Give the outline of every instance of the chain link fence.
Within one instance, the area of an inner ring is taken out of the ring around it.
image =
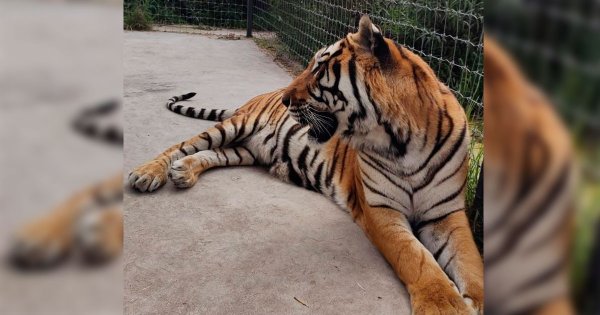
[[[551,97],[561,115],[573,129],[578,136],[591,133],[600,136],[600,81],[600,9],[600,2],[592,0],[554,1],[518,1],[499,0],[486,2],[486,27],[514,56],[525,73]]]
[[[124,16],[127,29],[127,19],[139,13],[143,14],[149,25],[160,30],[178,32],[194,32],[198,30],[206,30],[214,28],[245,28],[247,23],[247,0],[124,0]]]

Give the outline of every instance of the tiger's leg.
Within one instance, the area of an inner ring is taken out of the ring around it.
[[[76,247],[76,240],[80,232],[88,232],[84,229],[78,229],[78,223],[86,218],[87,214],[93,212],[102,212],[106,210],[111,213],[110,207],[115,207],[122,199],[122,175],[118,174],[110,179],[88,188],[76,194],[44,216],[22,227],[16,234],[9,253],[11,261],[22,268],[41,268],[50,266],[56,263]],[[116,220],[121,222],[112,223],[114,220],[107,217],[115,218],[113,214],[99,214],[97,224],[103,228],[110,222],[108,229],[115,231],[117,239],[108,239],[114,236],[98,238],[93,244],[94,248],[103,251],[107,247],[111,247],[106,253],[105,258],[110,258],[117,255],[120,251],[122,246],[122,238],[117,237],[122,234],[122,218],[116,214]]]
[[[228,148],[217,148],[217,149],[201,151],[192,155],[187,156],[174,162],[169,173],[171,179],[175,185],[180,188],[187,188],[193,186],[201,173],[211,168],[221,166],[230,166],[253,165],[256,161],[255,155],[250,150],[243,146]]]
[[[468,314],[468,307],[432,255],[415,236],[412,232],[410,224],[405,215],[397,211],[386,208],[368,207],[361,212],[353,211],[353,216],[358,224],[362,227],[369,238],[385,257],[407,289],[410,295],[413,314]]]
[[[238,115],[217,124],[213,127],[200,134],[178,144],[172,146],[152,160],[141,165],[134,169],[129,175],[128,181],[130,186],[141,192],[152,192],[165,184],[172,164],[183,157],[203,151],[226,146],[231,143],[245,138],[252,132],[251,128],[243,128],[248,124],[254,125],[256,118],[252,118],[247,115]]]
[[[460,210],[437,219],[416,223],[415,232],[421,241],[431,252],[444,271],[453,281],[466,302],[479,313],[483,312],[484,297],[483,276],[483,261],[476,247],[466,215],[464,211]]]

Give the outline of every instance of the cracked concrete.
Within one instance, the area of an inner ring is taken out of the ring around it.
[[[170,183],[153,194],[141,194],[125,189],[126,220],[124,269],[125,275],[125,314],[255,314],[260,313],[293,314],[315,313],[326,314],[410,314],[409,303],[406,291],[387,263],[347,214],[321,195],[279,181],[259,167],[231,167],[211,170],[202,175],[196,186],[186,190],[178,190]],[[214,124],[177,115],[166,110],[164,104],[171,96],[193,91],[199,93],[190,103],[217,108],[236,108],[255,95],[285,86],[293,79],[248,39],[229,41],[201,35],[149,32],[128,32],[124,34],[125,99],[125,172],[150,159],[169,146],[195,135]]]

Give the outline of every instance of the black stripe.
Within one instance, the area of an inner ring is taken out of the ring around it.
[[[450,240],[452,235],[456,230],[460,228],[461,227],[455,227],[455,228],[451,230],[448,234],[444,243],[434,254],[434,257],[436,261],[437,261],[447,246]]]
[[[216,126],[215,124],[215,128],[220,132],[221,138],[220,146],[223,146],[226,140],[226,132],[222,125],[221,124],[217,124]]]
[[[198,115],[198,118],[203,119],[205,119],[204,115],[205,111],[204,107],[203,109],[202,107]]]
[[[223,155],[225,156],[226,162],[226,166],[230,166],[229,165],[230,162],[226,152],[224,151],[222,151]]]
[[[448,175],[438,182],[435,187],[436,187],[442,184],[448,180],[449,179],[455,176],[462,168],[464,164],[468,159],[468,152],[464,155],[463,159],[459,165],[452,173]],[[483,165],[482,164],[479,168],[479,169],[483,169]]]
[[[188,107],[188,109],[186,111],[185,115],[189,117],[194,117],[194,108],[192,107]]]
[[[236,155],[240,161],[241,164],[243,160],[241,155],[240,154],[237,148],[235,146],[233,149]]]
[[[214,109],[212,109],[209,114],[207,118],[207,120],[215,120],[216,116],[216,110]]]
[[[446,269],[450,264],[455,257],[456,255],[456,253],[454,253],[448,260],[442,269],[446,272]]]
[[[518,205],[528,196],[532,189],[538,186],[538,183],[543,179],[549,163],[549,149],[544,141],[536,134],[531,131],[526,134],[521,157],[521,167],[517,193],[516,193],[514,198],[504,211],[504,217],[507,218],[513,216],[515,209],[519,209]],[[542,157],[540,163],[533,163],[531,156],[533,157],[536,149],[542,152],[535,155],[536,156]],[[489,228],[488,230],[490,234],[494,234],[499,227],[499,222]]]
[[[421,145],[420,152],[421,152],[424,150],[427,144],[428,140],[428,132],[430,124],[430,120],[429,107],[426,107],[427,111],[426,116],[426,120],[425,129],[424,127],[425,132],[422,147]]]
[[[325,183],[326,187],[330,187],[332,182],[333,177],[337,164],[339,158],[338,153],[339,149],[340,141],[337,141],[334,150],[334,154],[333,159],[329,162],[331,162],[331,166],[329,171],[326,177]]]
[[[558,177],[555,178],[550,188],[544,196],[545,197],[533,210],[528,213],[528,217],[512,227],[507,239],[506,240],[495,254],[488,258],[486,256],[486,264],[494,265],[501,257],[509,257],[507,255],[515,249],[514,244],[517,244],[525,236],[523,235],[534,229],[532,226],[544,221],[544,217],[551,208],[556,200],[561,194],[566,187],[571,169],[570,161],[567,161],[561,170]]]
[[[285,136],[283,140],[282,153],[282,161],[285,162],[290,162],[291,160],[289,149],[289,146],[291,138],[302,129],[302,126],[298,124],[294,124],[288,131]]]
[[[253,162],[256,162],[256,158],[254,154],[250,150],[243,146],[241,147],[239,147],[247,151],[249,153],[253,160]]]
[[[515,294],[519,294],[523,292],[527,292],[529,290],[537,287],[542,286],[546,283],[552,280],[562,272],[566,270],[567,259],[568,259],[566,255],[564,255],[548,268],[541,272],[536,274],[536,276],[530,279],[522,285],[513,291]]]
[[[345,174],[345,169],[346,159],[348,151],[348,145],[344,145],[344,151],[342,160],[341,164],[340,175],[339,177],[340,183],[342,179],[344,174]]]
[[[283,128],[283,127],[290,117],[289,115],[285,115],[285,118],[281,120],[281,122],[276,128],[275,142],[276,141],[274,148],[273,148],[271,153],[272,155],[276,147],[278,147],[280,135]]]
[[[416,232],[420,231],[422,228],[430,224],[435,224],[442,221],[452,214],[464,210],[464,208],[460,208],[449,212],[442,215],[441,216],[429,219],[423,220],[418,221],[414,226],[413,230]]]
[[[183,147],[185,143],[186,142],[182,142],[179,147],[179,151],[183,153],[185,157],[186,156],[188,155],[188,154]]]
[[[453,193],[449,195],[445,198],[439,201],[435,204],[423,212],[426,213],[436,207],[441,205],[454,199],[461,194],[466,184],[466,177],[459,189]]]
[[[372,98],[370,85],[365,82],[366,91],[368,98],[368,99],[372,106],[376,115],[377,122],[380,124],[382,124],[382,115],[378,105],[376,103],[373,98]]]
[[[265,144],[274,136],[276,132],[274,130],[272,133],[268,134],[265,138],[263,142],[263,144]]]
[[[178,105],[174,108],[174,112],[177,112],[175,113],[181,114],[181,110],[183,106],[182,105]]]
[[[421,184],[414,188],[414,192],[418,191],[430,184],[439,171],[445,166],[446,166],[448,162],[452,160],[456,153],[462,145],[466,136],[467,125],[465,121],[460,134],[460,139],[454,143],[449,153],[442,161],[438,161],[436,165],[428,169],[427,173],[424,179]],[[465,153],[465,158],[468,153],[469,152]]]
[[[321,162],[317,168],[315,175],[315,182],[314,187],[317,192],[321,192],[321,179],[324,163],[324,161],[321,161]]]
[[[436,153],[441,149],[448,139],[452,133],[454,128],[454,124],[452,120],[447,113],[446,109],[442,110],[438,109],[438,129],[436,137],[436,141],[434,147],[425,161],[422,165],[421,165],[414,171],[403,175],[411,176],[416,174],[425,168]],[[443,117],[448,118],[450,126],[447,134],[441,139]]]
[[[385,204],[372,204],[374,205],[369,204],[369,207],[374,208],[384,208],[399,212],[404,213],[401,210],[397,209]]]
[[[318,155],[319,155],[320,151],[318,148],[317,150],[315,150],[314,156],[312,158],[310,164],[310,166],[311,168],[314,164]]]
[[[400,141],[399,142],[398,136],[394,131],[392,127],[389,123],[385,122],[384,121],[383,126],[385,131],[388,135],[390,138],[390,148],[394,155],[399,156],[397,157],[402,157],[406,154],[407,150],[407,143]],[[410,139],[410,135],[409,138],[407,139]]]
[[[206,138],[202,138],[205,139],[208,143],[207,149],[208,147],[208,149],[212,149],[212,138],[209,133],[205,132]]]
[[[407,189],[394,180],[388,175],[386,171],[383,171],[378,168],[369,161],[361,157],[360,156],[361,160],[368,164],[368,165],[383,176],[390,182],[403,191],[409,196],[412,197],[412,193]],[[367,157],[372,160],[370,161],[377,163],[378,165],[382,165],[375,160],[373,160],[368,154]]]
[[[300,154],[298,158],[298,166],[299,170],[304,171],[307,169],[306,159],[309,152],[309,148],[310,147],[306,146],[305,147]]]
[[[232,140],[231,142],[234,143],[241,139],[241,138],[245,136],[245,129],[247,122],[247,117],[244,117],[240,123],[240,129],[236,132],[235,136]],[[237,125],[234,124],[234,126],[237,130]]]
[[[353,92],[354,96],[357,101],[359,106],[359,110],[357,118],[362,119],[367,116],[366,115],[366,110],[362,101],[356,80],[357,80],[356,75],[356,65],[355,56],[352,56],[351,60],[350,60],[348,65],[349,67],[349,76],[353,90]]]
[[[438,260],[440,256],[443,252],[447,245],[449,240],[449,238],[447,238],[444,243],[434,254],[434,258],[436,261]]]

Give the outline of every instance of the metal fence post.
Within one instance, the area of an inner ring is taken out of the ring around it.
[[[247,0],[247,32],[246,36],[248,37],[252,37],[253,21],[253,0]]]

